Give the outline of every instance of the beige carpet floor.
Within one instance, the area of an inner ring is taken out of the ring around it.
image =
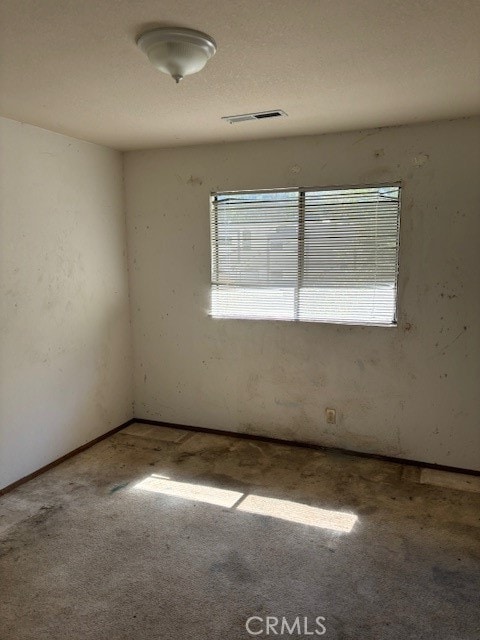
[[[456,489],[429,484],[416,468],[345,455],[167,428],[133,425],[0,498],[0,639],[7,640],[244,640],[250,638],[315,638],[322,629],[314,620],[321,616],[327,640],[480,640],[480,495],[467,479]]]

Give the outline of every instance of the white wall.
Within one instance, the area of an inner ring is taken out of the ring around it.
[[[480,119],[465,120],[334,135],[128,153],[125,157],[135,359],[135,415],[139,417],[304,441],[480,470],[480,295],[480,262],[478,246],[480,227]],[[214,320],[208,316],[210,264],[209,229],[209,191],[224,190],[375,183],[393,180],[403,181],[398,328],[370,328],[258,321]],[[336,407],[340,419],[335,426],[325,424],[324,407]]]
[[[125,226],[121,154],[117,152],[2,118],[0,126],[0,488],[11,483],[132,417],[131,378],[131,351],[125,241]]]

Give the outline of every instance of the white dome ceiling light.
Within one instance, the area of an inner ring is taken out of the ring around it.
[[[137,45],[147,56],[152,64],[161,71],[172,76],[177,84],[186,76],[196,73],[203,69],[207,62],[216,53],[216,43],[211,37],[204,33],[194,30],[183,28],[158,28],[141,34],[137,41]]]

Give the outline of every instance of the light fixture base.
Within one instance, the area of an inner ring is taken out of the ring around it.
[[[159,70],[172,76],[177,84],[187,75],[194,74],[201,70],[216,51],[216,44],[213,38],[202,32],[184,28],[158,28],[142,34],[137,40],[137,45],[147,56],[153,65]]]

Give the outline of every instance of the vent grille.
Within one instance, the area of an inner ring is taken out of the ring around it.
[[[223,117],[221,119],[226,121],[232,124],[246,121],[251,120],[261,120],[265,119],[282,117],[286,117],[288,115],[282,110],[277,110],[268,111],[243,114],[236,115]]]

